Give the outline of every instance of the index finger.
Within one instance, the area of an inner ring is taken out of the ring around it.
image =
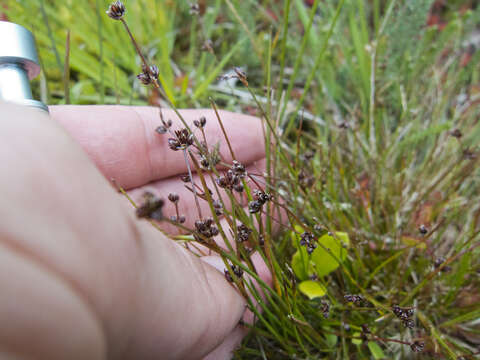
[[[182,151],[174,151],[168,148],[168,134],[160,135],[155,130],[161,123],[158,108],[150,107],[116,106],[51,106],[50,110],[51,116],[60,123],[83,148],[99,169],[106,177],[115,179],[123,188],[130,189],[175,175],[188,172]],[[237,160],[246,165],[264,157],[264,142],[261,121],[256,117],[224,111],[219,112]],[[189,110],[179,111],[191,128],[195,129],[192,122],[204,115],[207,120],[205,129],[208,146],[220,143],[220,151],[222,158],[228,161],[232,159],[214,111],[209,109]],[[171,119],[173,123],[172,129],[179,129],[184,127],[172,109],[161,109],[166,120]],[[199,131],[197,136],[201,137]]]

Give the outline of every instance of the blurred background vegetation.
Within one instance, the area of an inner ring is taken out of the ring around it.
[[[160,80],[167,96],[178,107],[210,107],[210,96],[223,108],[258,115],[263,114],[278,126],[289,161],[274,152],[279,180],[269,179],[303,223],[343,231],[350,236],[350,248],[342,266],[327,276],[313,270],[303,274],[296,270],[292,233],[277,238],[275,245],[275,274],[282,284],[279,297],[268,298],[264,314],[236,357],[243,359],[406,359],[417,358],[474,359],[480,348],[480,251],[480,174],[478,169],[480,129],[480,6],[477,0],[206,0],[196,2],[165,0],[127,0],[127,21],[147,57],[160,68]],[[109,0],[6,0],[3,11],[6,17],[31,29],[36,34],[44,73],[35,83],[36,94],[48,104],[151,104],[167,103],[137,81],[141,62],[121,25],[106,16]],[[394,303],[414,307],[418,314],[415,330],[405,329],[387,313]],[[380,340],[362,341],[364,323],[378,336],[411,343],[420,339],[425,345],[425,352],[419,355],[398,343]],[[344,301],[345,293],[360,293],[381,309],[377,312],[358,310]],[[297,282],[312,280],[327,292],[321,295],[297,291]],[[234,79],[226,80],[221,76],[232,72],[233,67],[240,67],[248,76],[249,88]],[[327,320],[322,314],[320,299],[328,299],[332,313]],[[428,234],[418,231],[424,225]]]

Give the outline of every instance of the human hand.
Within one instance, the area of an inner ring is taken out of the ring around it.
[[[0,177],[1,185],[5,190],[0,207],[0,321],[0,354],[8,358],[63,359],[148,358],[197,359],[209,354],[210,359],[224,359],[243,335],[243,330],[236,326],[246,310],[244,300],[216,269],[205,263],[220,265],[217,258],[207,256],[203,262],[155,230],[148,223],[138,221],[124,200],[120,198],[91,162],[109,179],[113,178],[135,196],[148,189],[164,196],[175,191],[185,200],[191,195],[172,176],[187,172],[182,154],[170,151],[166,145],[166,137],[160,137],[153,131],[159,124],[158,109],[121,107],[51,107],[51,119],[35,110],[1,103],[2,120],[0,124],[0,159],[7,175]],[[263,155],[263,139],[260,122],[256,118],[230,113],[222,113],[235,152],[240,161],[253,167],[260,166]],[[223,140],[211,111],[189,111],[182,113],[190,121],[203,115],[208,118],[207,133],[213,143]],[[181,201],[181,212],[187,216],[187,225],[194,223],[196,210],[189,201]],[[260,260],[256,270],[268,281],[268,271]],[[229,159],[228,152],[223,151],[224,158]],[[177,118],[166,112],[166,118]]]

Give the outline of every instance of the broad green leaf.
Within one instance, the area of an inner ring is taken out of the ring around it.
[[[297,277],[302,280],[305,280],[309,278],[309,276],[314,274],[314,270],[313,263],[309,261],[309,257],[305,249],[301,248],[300,250],[296,252],[293,256],[291,265],[294,272]]]
[[[299,285],[299,290],[304,294],[311,299],[322,297],[326,294],[326,290],[324,286],[318,282],[311,280],[305,280],[307,281],[302,281]]]
[[[310,275],[325,276],[331,272],[338,268],[339,264],[337,260],[344,261],[347,254],[346,246],[350,244],[348,234],[343,232],[336,232],[335,236],[324,235],[318,239],[318,245],[311,255],[308,254],[305,247],[299,245],[300,237],[298,234],[304,231],[300,226],[295,227],[296,232],[291,232],[292,245],[299,250],[292,256],[292,268],[299,279],[304,280],[308,279]],[[324,249],[321,245],[325,247]]]
[[[361,345],[363,342],[363,340],[357,338],[361,336],[362,335],[358,332],[357,332],[353,333],[353,335],[354,339],[351,340],[353,344],[357,345]]]
[[[318,245],[312,254],[311,260],[314,262],[317,276],[326,276],[340,266],[338,260],[342,262],[345,260],[347,253],[346,246],[350,245],[348,234],[339,232],[335,233],[335,237],[327,235],[322,236],[318,241]]]
[[[327,344],[330,348],[334,348],[336,345],[338,341],[338,337],[337,336],[333,334],[327,334],[329,333],[325,334],[325,339]]]
[[[380,360],[385,358],[385,355],[382,349],[376,342],[370,341],[369,341],[367,345],[375,360]]]
[[[297,225],[295,225],[294,230],[295,228],[295,232],[293,231],[290,232],[290,236],[292,241],[292,244],[295,248],[299,248],[300,246],[299,244],[300,240],[300,236],[299,234],[303,233],[305,231],[301,226]]]

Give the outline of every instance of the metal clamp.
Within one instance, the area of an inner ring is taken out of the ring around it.
[[[10,22],[0,21],[0,101],[5,101],[39,108],[48,112],[48,107],[40,101],[34,100],[29,81],[39,75],[40,71],[39,61],[34,38],[32,33],[24,27]]]

